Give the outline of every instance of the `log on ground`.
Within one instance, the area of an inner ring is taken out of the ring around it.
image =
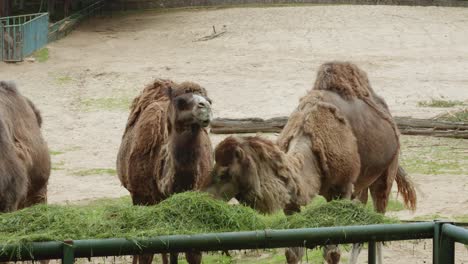
[[[406,117],[395,117],[395,120],[402,134],[409,135],[418,135],[457,138],[468,139],[468,123],[462,122],[451,122],[428,119],[421,119]],[[260,132],[267,133],[276,133],[281,132],[282,128],[286,125],[288,118],[284,116],[269,119],[253,118],[232,119],[230,118],[220,118],[214,119],[211,125],[211,133],[216,134],[252,133],[256,133]]]

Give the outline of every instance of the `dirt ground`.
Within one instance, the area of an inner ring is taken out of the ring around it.
[[[331,60],[351,60],[367,71],[375,90],[384,97],[395,116],[432,117],[447,109],[419,107],[418,102],[433,99],[468,101],[468,9],[431,7],[361,6],[341,6],[306,6],[185,10],[120,14],[88,21],[67,37],[48,46],[49,58],[44,62],[0,63],[0,79],[15,81],[22,92],[34,101],[41,110],[44,118],[44,133],[52,153],[53,170],[49,186],[49,203],[73,203],[100,198],[128,195],[115,176],[115,159],[128,113],[128,104],[148,82],[155,78],[168,78],[178,81],[191,80],[199,83],[207,88],[214,102],[215,117],[270,117],[289,114],[297,104],[298,100],[313,84],[316,69],[321,63]],[[420,192],[418,210],[414,213],[402,210],[395,215],[405,219],[431,214],[452,215],[468,214],[468,173],[463,169],[463,173],[438,175],[412,174]],[[422,243],[393,243],[385,248],[385,262],[408,263],[430,263],[432,248],[429,241]],[[468,251],[461,246],[457,251],[457,263],[468,263]],[[197,40],[212,33],[214,25],[218,32],[227,31],[222,36],[206,41]],[[214,145],[227,135],[212,136]],[[460,144],[467,152],[468,144],[461,139]],[[366,254],[362,253],[360,262],[365,263]]]

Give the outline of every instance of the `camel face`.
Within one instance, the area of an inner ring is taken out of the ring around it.
[[[210,124],[212,119],[212,115],[211,100],[204,96],[198,94],[192,93],[185,93],[176,97],[172,98],[172,106],[169,111],[171,116],[173,116],[172,121],[176,127],[184,127],[193,125],[197,125],[201,127],[206,127]]]
[[[255,190],[258,182],[258,177],[255,169],[255,165],[251,157],[247,153],[239,138],[233,137],[228,137],[218,145],[215,151],[215,159],[216,163],[212,172],[213,184],[206,189],[205,191],[211,194],[216,198],[228,201],[233,198],[235,198],[240,202],[249,204],[249,193]]]

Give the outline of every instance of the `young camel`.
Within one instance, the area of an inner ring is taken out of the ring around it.
[[[157,80],[152,84],[146,87],[139,96],[134,99],[118,155],[117,160],[117,169],[119,178],[124,187],[130,192],[134,205],[154,205],[175,193],[191,190],[198,190],[211,183],[211,177],[209,172],[212,167],[213,162],[211,141],[206,130],[212,119],[211,102],[205,89],[196,84],[189,82],[178,84],[165,80]],[[186,256],[188,263],[201,263],[201,252],[187,252]],[[134,263],[151,263],[153,255],[134,257]],[[177,263],[177,254],[171,254],[171,263]],[[167,263],[167,256],[163,254],[163,262]]]
[[[408,207],[413,208],[416,200],[414,188],[404,174],[397,174],[399,146],[398,131],[390,115],[386,112],[383,99],[376,96],[368,84],[366,75],[354,65],[349,63],[334,62],[325,64],[320,68],[314,89],[301,99],[298,107],[291,115],[276,144],[260,137],[229,137],[219,144],[215,151],[214,183],[206,190],[216,196],[228,199],[235,197],[240,201],[264,213],[269,213],[282,208],[287,215],[300,211],[300,206],[305,205],[316,195],[322,195],[328,200],[343,198],[350,199],[357,195],[362,196],[370,189],[376,211],[384,213],[387,205],[392,184],[395,179]],[[325,248],[324,256],[328,263],[339,263],[340,255],[338,248],[332,245]],[[302,257],[302,249],[295,248],[286,250],[287,263],[298,263]]]

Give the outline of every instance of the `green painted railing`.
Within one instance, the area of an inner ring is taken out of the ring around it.
[[[22,61],[26,57],[47,44],[48,25],[49,17],[47,13],[36,13],[38,14],[33,14],[0,18],[0,60],[7,61]]]
[[[139,240],[117,239],[83,240],[56,242],[36,242],[20,247],[14,245],[0,246],[2,250],[0,261],[38,260],[51,259],[61,259],[64,264],[74,263],[75,258],[86,258],[108,256],[115,256],[177,252],[183,252],[192,250],[205,251],[277,248],[305,246],[303,247],[312,248],[319,245],[356,243],[361,242],[369,242],[369,248],[368,253],[369,263],[376,263],[376,255],[375,242],[417,239],[434,239],[434,264],[449,264],[454,263],[454,242],[468,244],[468,230],[445,222],[420,222],[422,223],[403,224],[356,226],[279,230],[268,230],[228,233],[220,233],[189,235],[181,235],[161,236],[153,238]]]

